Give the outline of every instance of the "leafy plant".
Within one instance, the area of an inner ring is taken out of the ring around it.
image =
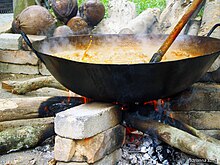
[[[147,9],[148,8],[156,8],[156,7],[161,9],[162,11],[165,8],[166,4],[166,0],[130,0],[130,1],[135,3],[136,5],[138,15],[139,14],[143,11]],[[108,1],[110,0],[99,0],[104,4],[106,11],[106,17],[108,12],[108,10],[107,12],[108,6]],[[79,7],[85,0],[78,0]]]
[[[160,8],[162,10],[164,9],[166,5],[166,1],[164,0],[130,0],[130,1],[135,3],[136,5],[137,13],[140,14],[140,13],[148,8]]]

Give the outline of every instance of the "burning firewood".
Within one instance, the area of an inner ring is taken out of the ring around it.
[[[28,92],[36,90],[40,88],[46,87],[50,87],[59,89],[64,90],[68,90],[60,84],[54,77],[50,76],[43,76],[45,77],[40,77],[27,80],[23,81],[2,81],[2,88],[12,93],[17,94],[24,94]]]
[[[0,99],[0,122],[3,121],[8,121],[22,119],[26,119],[42,117],[54,116],[55,114],[56,113],[71,107],[79,105],[83,103],[84,102],[83,98],[77,97],[33,97],[31,98],[18,98],[4,99]]]
[[[162,123],[149,118],[149,116],[147,117],[141,115],[135,112],[132,113],[128,112],[130,113],[125,113],[124,117],[126,124],[127,125],[143,132],[148,132],[155,135],[160,139],[170,145],[181,150],[182,151],[189,154],[194,155],[198,157],[210,160],[216,163],[220,163],[220,162],[215,162],[220,160],[220,144],[218,140],[213,140],[213,138],[206,138],[209,136],[205,135],[205,139],[203,134],[198,133],[199,131],[193,128],[189,127],[191,132],[196,134],[198,137],[169,125],[165,124]]]

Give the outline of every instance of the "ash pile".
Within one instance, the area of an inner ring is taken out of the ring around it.
[[[186,165],[190,164],[190,162],[191,158],[187,155],[179,150],[172,147],[159,140],[158,139],[155,135],[150,135],[150,133],[146,134],[141,133],[141,132],[136,131],[130,133],[126,136],[126,140],[125,143],[122,148],[122,157],[120,161],[119,161],[117,165]]]

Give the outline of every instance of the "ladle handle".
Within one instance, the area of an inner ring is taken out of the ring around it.
[[[21,30],[20,32],[26,43],[36,55],[44,64],[44,62],[42,58],[38,53],[33,47],[31,42],[26,34]]]
[[[188,21],[189,19],[193,14],[202,2],[204,0],[194,0],[191,5],[186,12],[182,17],[180,20],[171,32],[167,39],[165,41],[159,49],[152,57],[150,61],[150,63],[160,62],[162,59],[162,58],[171,45],[174,41],[178,35],[180,33],[182,29]]]
[[[207,36],[210,37],[212,33],[213,33],[216,28],[220,26],[220,23],[216,24],[215,24],[208,33]]]

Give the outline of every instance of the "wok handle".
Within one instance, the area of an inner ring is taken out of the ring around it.
[[[208,33],[207,36],[210,37],[213,32],[216,28],[220,26],[220,23],[216,24],[215,24]]]
[[[21,30],[20,32],[26,43],[36,55],[43,63],[45,63],[41,56],[39,54],[33,47],[31,42],[26,34]]]
[[[186,12],[179,21],[165,41],[159,49],[152,57],[150,61],[150,63],[154,63],[159,62],[163,59],[162,58],[171,45],[174,41],[185,25],[188,21],[189,19],[200,5],[203,1],[204,0],[194,0],[191,5]]]

